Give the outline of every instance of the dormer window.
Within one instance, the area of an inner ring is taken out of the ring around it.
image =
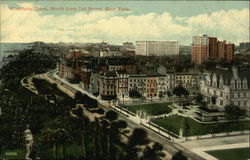
[[[230,85],[232,89],[235,89],[235,80],[231,80]]]
[[[241,89],[241,80],[238,80],[237,83],[237,89]]]
[[[248,88],[247,84],[247,80],[245,78],[243,81],[243,89],[247,89]]]

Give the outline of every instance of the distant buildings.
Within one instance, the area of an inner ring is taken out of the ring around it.
[[[225,60],[227,63],[231,63],[233,59],[234,51],[234,44],[227,44],[226,41],[222,41],[220,42],[219,40],[218,45],[218,58],[221,59]]]
[[[201,80],[200,92],[204,95],[206,100],[210,106],[219,106],[223,110],[226,105],[230,105],[230,104],[238,106],[249,111],[250,103],[250,69],[248,68],[240,68],[232,67],[232,69],[226,69],[218,68],[214,71],[205,73],[205,75]]]
[[[250,50],[250,42],[244,42],[240,43],[239,49],[242,50]]]
[[[159,56],[174,55],[178,55],[179,53],[179,45],[178,41],[137,41],[136,44],[136,54],[141,55],[150,56],[154,55],[155,56]]]
[[[207,36],[208,35],[205,35],[201,36],[194,36],[192,39],[192,62],[195,63],[201,64],[202,63],[208,60],[209,56],[209,40]]]
[[[210,61],[222,60],[228,63],[231,63],[233,59],[234,51],[234,44],[228,43],[225,42],[227,41],[217,41],[217,38],[215,37],[209,37],[206,35],[202,35],[204,36],[194,36],[192,39],[192,62],[198,64],[202,64],[203,62]]]
[[[122,46],[116,45],[109,45],[108,43],[104,42],[97,44],[93,46],[91,46],[91,52],[94,57],[106,57],[123,56],[131,56],[135,55],[135,45],[134,47],[133,43],[128,42],[124,43],[123,44]]]
[[[135,47],[133,43],[129,42],[125,42],[125,44],[124,42],[121,48],[121,51],[134,51],[135,49]]]

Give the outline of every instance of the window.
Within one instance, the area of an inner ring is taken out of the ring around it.
[[[220,92],[220,96],[223,97],[223,92]]]
[[[223,100],[220,100],[220,105],[223,106]]]
[[[214,89],[214,96],[218,95],[217,94],[217,93]]]

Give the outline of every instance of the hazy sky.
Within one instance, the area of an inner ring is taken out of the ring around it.
[[[36,1],[32,2],[16,1],[2,2],[1,7],[1,42],[30,42],[34,41],[55,42],[94,42],[107,41],[112,44],[120,44],[127,41],[132,42],[139,40],[177,40],[182,44],[190,45],[193,35],[204,34],[217,37],[221,40],[225,40],[237,44],[243,41],[249,41],[249,1],[243,1],[177,1],[95,1]],[[105,7],[115,9],[107,11]],[[124,8],[124,10],[118,10],[119,7]],[[59,9],[57,10],[52,10],[52,7]],[[21,9],[10,9],[12,8],[23,8]]]

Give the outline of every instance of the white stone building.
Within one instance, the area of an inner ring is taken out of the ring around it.
[[[240,68],[232,67],[232,69],[216,69],[215,71],[207,73],[204,76],[201,80],[200,89],[201,93],[204,95],[206,100],[209,104],[210,105],[214,105],[219,107],[223,110],[226,105],[235,105],[240,107],[248,111],[250,111],[250,69],[244,68]]]
[[[149,56],[153,55],[157,56],[174,55],[178,55],[179,53],[179,45],[178,41],[136,41],[136,54],[141,55]]]

